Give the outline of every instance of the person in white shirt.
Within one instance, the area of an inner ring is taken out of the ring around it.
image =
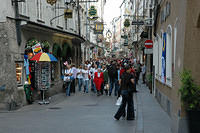
[[[89,77],[89,71],[87,66],[86,64],[83,71],[83,75],[84,87],[84,92],[88,93]]]
[[[94,73],[97,72],[97,65],[92,64],[91,68],[90,68],[91,82],[91,91],[94,91],[96,94],[96,87],[93,81],[94,79]]]
[[[71,80],[72,73],[71,66],[69,65],[67,65],[67,69],[65,71],[64,77],[64,81],[66,85],[66,96],[70,96],[70,92]]]
[[[81,64],[79,68],[77,71],[77,77],[78,81],[79,91],[81,91],[81,89],[84,83],[83,80],[83,70]]]
[[[77,73],[77,70],[74,64],[73,63],[71,70],[72,68],[72,72],[71,83],[70,91],[71,93],[75,93],[75,81]]]

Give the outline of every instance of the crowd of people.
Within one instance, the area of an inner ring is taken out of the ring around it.
[[[143,79],[143,83],[145,83],[145,78],[146,69],[144,64],[141,64],[139,60],[133,59],[123,58],[125,59],[116,59],[112,60],[102,59],[96,59],[91,61],[87,61],[83,64],[78,67],[75,67],[75,65],[69,65],[69,64],[65,62],[64,65],[65,63],[66,68],[64,72],[64,87],[66,90],[66,96],[70,96],[70,93],[75,93],[76,89],[76,83],[77,81],[78,91],[86,93],[92,92],[97,94],[97,96],[106,95],[111,96],[113,95],[118,97],[122,96],[122,100],[121,105],[118,110],[114,117],[117,120],[119,120],[121,116],[125,116],[126,115],[125,110],[126,104],[128,105],[127,110],[127,120],[134,120],[133,93],[137,93],[136,85],[138,82],[140,74],[142,71]]]
[[[113,92],[115,94],[114,95],[119,97],[120,89],[119,81],[121,76],[125,70],[125,66],[129,65],[131,68],[131,73],[134,77],[134,82],[135,80],[134,87],[134,92],[137,92],[136,88],[136,84],[138,83],[139,76],[142,71],[143,77],[144,77],[145,73],[145,66],[138,61],[134,59],[126,59],[128,58],[119,60],[121,59],[110,60],[102,59],[100,60],[98,59],[90,61],[87,61],[83,64],[77,67],[76,66],[72,64],[64,63],[66,67],[65,71],[64,72],[64,84],[66,91],[66,95],[70,97],[70,93],[75,93],[76,88],[76,83],[78,83],[78,91],[84,91],[82,92],[87,93],[90,91],[98,94],[96,95],[98,96],[103,95],[103,94],[111,96]],[[145,78],[144,78],[143,79],[143,83],[145,82]]]
[[[141,70],[142,72],[144,78],[145,73],[145,66],[138,61],[134,59],[124,59],[118,60],[120,59],[110,60],[112,61],[104,59],[100,60],[96,59],[98,60],[87,61],[83,64],[78,67],[75,67],[75,65],[71,65],[67,63],[64,63],[66,67],[65,71],[64,72],[64,82],[67,96],[70,96],[70,93],[75,93],[75,83],[78,82],[78,90],[87,93],[89,92],[89,86],[91,87],[90,90],[95,93],[99,96],[105,94],[111,96],[114,89],[114,94],[115,96],[119,96],[119,80],[125,69],[124,70],[125,65],[130,65],[131,69],[131,73],[134,77],[135,84],[134,82],[135,89],[134,92],[137,92],[136,87],[136,83],[137,85],[139,77]],[[143,82],[145,82],[145,77],[144,79],[143,77]]]

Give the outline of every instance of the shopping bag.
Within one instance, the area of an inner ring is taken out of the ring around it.
[[[120,106],[122,101],[122,96],[120,96],[117,100],[115,105]]]

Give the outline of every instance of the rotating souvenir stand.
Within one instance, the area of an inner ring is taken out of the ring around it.
[[[45,91],[49,91],[48,90],[50,87],[50,80],[51,82],[50,75],[50,62],[38,62],[34,65],[36,65],[35,74],[35,80],[36,84],[35,82],[37,88],[42,92],[42,101],[37,102],[40,104],[49,104],[49,101],[45,100]]]

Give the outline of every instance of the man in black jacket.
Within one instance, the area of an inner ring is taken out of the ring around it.
[[[115,62],[113,61],[109,67],[108,72],[109,77],[110,81],[110,82],[109,96],[111,96],[112,92],[112,91],[115,85],[115,93],[114,91],[115,95],[116,96],[117,96],[118,90],[117,86],[116,88],[117,76],[117,67]]]

